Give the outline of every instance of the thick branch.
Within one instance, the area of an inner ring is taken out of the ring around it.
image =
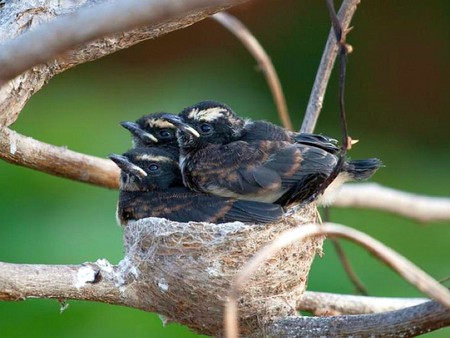
[[[300,337],[411,337],[415,336],[445,327],[450,325],[450,310],[433,301],[428,302],[400,310],[376,314],[352,316],[322,317],[294,317],[284,318],[267,327],[266,333],[268,337],[289,337],[293,338]]]
[[[2,46],[2,51],[0,55],[0,79],[4,81],[11,79],[33,66],[47,61],[51,58],[77,45],[112,34],[132,29],[140,26],[159,23],[165,20],[179,16],[186,16],[189,11],[198,10],[206,7],[225,6],[238,2],[230,0],[190,0],[178,1],[156,0],[129,0],[127,1],[110,1],[87,8],[80,9],[77,14],[60,17],[47,24],[32,31],[27,32]]]
[[[340,47],[336,42],[336,36],[333,28],[331,28],[325,48],[322,57],[316,77],[305,114],[300,131],[306,133],[310,133],[314,131],[317,120],[321,111],[326,90],[333,66],[337,56]],[[360,0],[344,0],[338,13],[338,18],[344,31],[348,29],[351,20],[355,12]]]
[[[19,134],[7,128],[0,128],[0,158],[1,158],[11,163],[31,168],[54,175],[92,184],[112,188],[118,188],[119,169],[112,161],[78,153],[67,149],[67,148],[50,145]]]
[[[94,263],[87,263],[80,265],[35,265],[0,263],[0,301],[14,301],[32,298],[72,299],[94,301],[120,305],[124,305],[148,311],[155,311],[148,307],[148,301],[144,307],[143,302],[134,297],[129,293],[121,278],[118,267],[110,265],[106,260],[99,260]],[[323,336],[344,336],[352,334],[356,336],[375,334],[389,334],[393,336],[397,333],[402,333],[408,327],[417,327],[412,331],[408,331],[409,335],[436,329],[450,324],[450,313],[432,302],[425,302],[422,307],[413,307],[395,312],[385,313],[375,316],[359,316],[325,317],[318,318],[306,317],[285,318],[267,327],[266,332],[271,336],[287,336],[291,337],[310,336],[312,332],[321,332]],[[306,292],[303,297],[302,304],[310,308],[316,308],[333,301],[342,312],[353,312],[388,309],[425,301],[421,299],[398,299],[362,297]],[[368,306],[361,309],[360,303]]]
[[[53,2],[39,0],[31,1],[9,0],[0,10],[0,40],[3,44],[0,50],[0,80],[10,78],[25,70],[22,74],[0,87],[0,127],[13,124],[29,98],[55,75],[79,64],[97,59],[133,45],[144,40],[154,38],[172,31],[183,28],[203,19],[216,12],[245,0],[227,0],[145,1],[134,0],[116,3],[106,0],[88,0],[81,2]],[[80,45],[102,34],[123,30],[127,27],[134,27],[144,24],[148,26],[116,34]],[[92,5],[102,2],[105,9],[100,11]],[[63,54],[53,55],[67,48],[75,48]],[[83,6],[81,15],[63,15],[77,12]],[[48,62],[29,69],[33,64]],[[130,19],[137,19],[141,21],[132,23]],[[135,10],[124,11],[125,7]],[[89,21],[93,14],[95,19]]]
[[[373,209],[390,212],[422,222],[439,221],[446,221],[450,220],[450,198],[422,196],[421,195],[404,192],[385,187],[374,183],[367,183],[363,184],[345,184],[339,192],[333,205],[340,207],[351,207]]]
[[[87,263],[80,265],[48,265],[34,264],[36,265],[0,263],[0,300],[7,301],[23,300],[27,298],[48,298],[85,300],[102,302],[123,305],[122,296],[116,284],[115,268],[105,260],[99,260],[95,263]]]
[[[321,292],[315,292],[307,291],[302,296],[297,305],[297,309],[301,311],[308,311],[317,316],[346,315],[367,314],[391,311],[413,306],[426,302],[429,299],[423,298],[403,298],[381,297],[356,296],[352,295],[344,295]]]

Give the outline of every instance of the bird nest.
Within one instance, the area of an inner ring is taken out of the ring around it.
[[[201,223],[194,222],[180,223],[158,218],[149,218],[129,222],[124,231],[124,240],[126,255],[120,266],[125,285],[143,305],[141,307],[158,313],[169,319],[174,318],[200,333],[212,335],[222,335],[223,311],[230,285],[234,276],[251,257],[266,244],[270,242],[284,231],[305,224],[317,221],[317,210],[314,203],[296,211],[291,211],[280,222],[262,225],[254,225],[237,222],[221,224]],[[260,330],[264,324],[277,318],[296,314],[296,303],[305,290],[311,264],[316,253],[321,252],[323,238],[310,238],[285,248],[274,255],[258,270],[245,287],[239,300],[239,313],[241,320],[241,332],[246,335]]]

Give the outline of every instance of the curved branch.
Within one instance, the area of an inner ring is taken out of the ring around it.
[[[295,242],[311,237],[325,235],[332,235],[349,239],[363,246],[374,255],[379,258],[392,268],[407,281],[426,294],[448,308],[450,308],[450,291],[441,285],[435,280],[419,268],[402,256],[375,239],[361,232],[348,227],[331,223],[325,223],[319,226],[312,224],[286,231],[269,244],[264,247],[255,254],[241,269],[234,278],[231,285],[225,310],[225,330],[228,337],[237,337],[239,332],[238,323],[238,307],[237,302],[241,290],[260,266],[281,249]]]
[[[221,6],[228,6],[238,1],[226,0],[190,0],[178,1],[156,0],[129,0],[127,1],[109,1],[79,10],[76,15],[70,15],[58,18],[32,31],[28,31],[17,38],[4,44],[0,56],[0,80],[6,81],[11,79],[33,66],[47,61],[51,58],[77,45],[112,34],[132,29],[140,26],[159,23],[165,20],[179,16],[186,16],[189,11],[198,10],[206,7]]]
[[[310,97],[303,121],[300,132],[307,133],[313,132],[317,122],[322,107],[325,94],[333,66],[339,50],[339,46],[336,42],[336,36],[332,27],[331,28],[325,48],[321,60]],[[343,31],[346,31],[355,12],[360,0],[344,0],[337,15],[342,27]]]
[[[181,1],[169,0],[123,1],[117,4],[107,0],[96,0],[74,1],[60,5],[61,2],[35,0],[31,1],[9,0],[0,10],[0,40],[3,45],[0,49],[0,127],[10,125],[15,122],[22,109],[31,96],[41,89],[52,77],[79,64],[95,60],[148,39],[154,38],[172,31],[186,27],[205,18],[214,13],[246,0],[189,0]],[[122,32],[81,45],[78,43],[91,40],[100,34],[125,29],[140,24],[147,25],[130,31]],[[54,56],[58,52],[68,48],[74,48],[68,52]],[[16,77],[2,86],[1,81],[14,76]],[[136,19],[136,15],[141,22],[131,23],[130,18]],[[150,10],[144,11],[143,8],[151,8],[155,5],[155,11]],[[124,7],[134,8],[134,11],[124,11]],[[47,62],[29,69],[32,65],[43,62]],[[73,23],[87,22],[79,27]],[[110,8],[104,11],[98,8]],[[99,2],[105,7],[98,7]],[[27,70],[19,76],[15,75]],[[89,21],[92,16],[96,17]]]
[[[340,337],[412,337],[448,326],[450,325],[450,311],[436,302],[432,301],[431,301],[411,307],[395,311],[367,315],[327,317],[292,317],[284,318],[274,323],[266,328],[267,337]]]
[[[275,102],[282,125],[287,129],[292,130],[292,122],[291,122],[281,84],[275,69],[267,53],[258,41],[242,22],[241,22],[235,17],[225,12],[213,14],[212,18],[214,19],[228,29],[232,34],[236,36],[252,55],[256,60],[265,77]]]
[[[109,188],[118,188],[120,170],[112,161],[75,152],[63,147],[59,147],[41,142],[29,137],[24,136],[13,131],[7,128],[0,128],[0,158],[14,164],[23,166],[54,175]]]
[[[344,184],[338,194],[333,206],[342,207],[350,207],[374,209],[390,212],[396,214],[422,222],[439,221],[450,221],[450,198],[440,197],[432,197],[409,193],[382,186],[374,183],[364,183],[362,184]]]
[[[353,295],[345,295],[322,292],[316,292],[306,291],[298,301],[297,306],[297,310],[302,311],[308,311],[317,316],[346,315],[351,315],[377,313],[391,311],[413,306],[426,302],[429,299],[423,298],[404,298],[382,297],[357,296]]]

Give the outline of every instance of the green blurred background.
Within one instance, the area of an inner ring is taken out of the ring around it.
[[[129,134],[117,124],[122,120],[133,120],[144,114],[161,110],[177,112],[184,107],[205,99],[222,100],[243,116],[279,123],[272,99],[262,75],[255,66],[255,62],[234,37],[212,20],[206,20],[191,27],[70,70],[55,78],[29,102],[13,129],[42,141],[105,158],[111,152],[121,153],[130,146]],[[347,39],[355,48],[349,60],[346,99],[350,135],[361,142],[350,151],[353,158],[377,156],[387,165],[372,180],[397,189],[430,195],[448,196],[450,192],[449,117],[449,97],[450,1],[362,1],[353,22],[354,29]],[[122,258],[121,230],[114,219],[117,192],[51,176],[0,161],[0,261],[19,263],[74,264],[104,258],[115,264]],[[295,127],[300,125],[330,25],[323,1],[273,1],[254,1],[232,10],[250,28],[270,54],[281,79]],[[56,300],[28,300],[24,302],[0,303],[0,337],[196,337],[187,328],[174,324],[164,327],[156,314],[110,305],[69,300],[70,307],[61,314]],[[372,211],[331,209],[332,221],[349,225],[373,236],[401,253],[439,280],[449,275],[450,223],[422,224],[392,215]],[[415,297],[421,294],[355,244],[343,243],[352,263],[372,295]],[[326,244],[324,257],[315,261],[310,277],[309,290],[348,293],[354,292],[331,246]],[[339,138],[337,103],[337,77],[334,73],[316,131]],[[431,337],[447,337],[450,330],[444,329],[427,335]]]

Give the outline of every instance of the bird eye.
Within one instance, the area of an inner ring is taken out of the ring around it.
[[[148,168],[150,172],[151,170],[152,172],[157,171],[159,168],[160,167],[156,164],[150,164]]]
[[[212,126],[206,123],[204,123],[200,125],[200,128],[203,133],[208,133],[212,131]]]
[[[171,131],[167,129],[163,129],[158,132],[160,133],[158,133],[161,138],[165,138],[165,139],[173,137],[173,135],[172,131]]]

